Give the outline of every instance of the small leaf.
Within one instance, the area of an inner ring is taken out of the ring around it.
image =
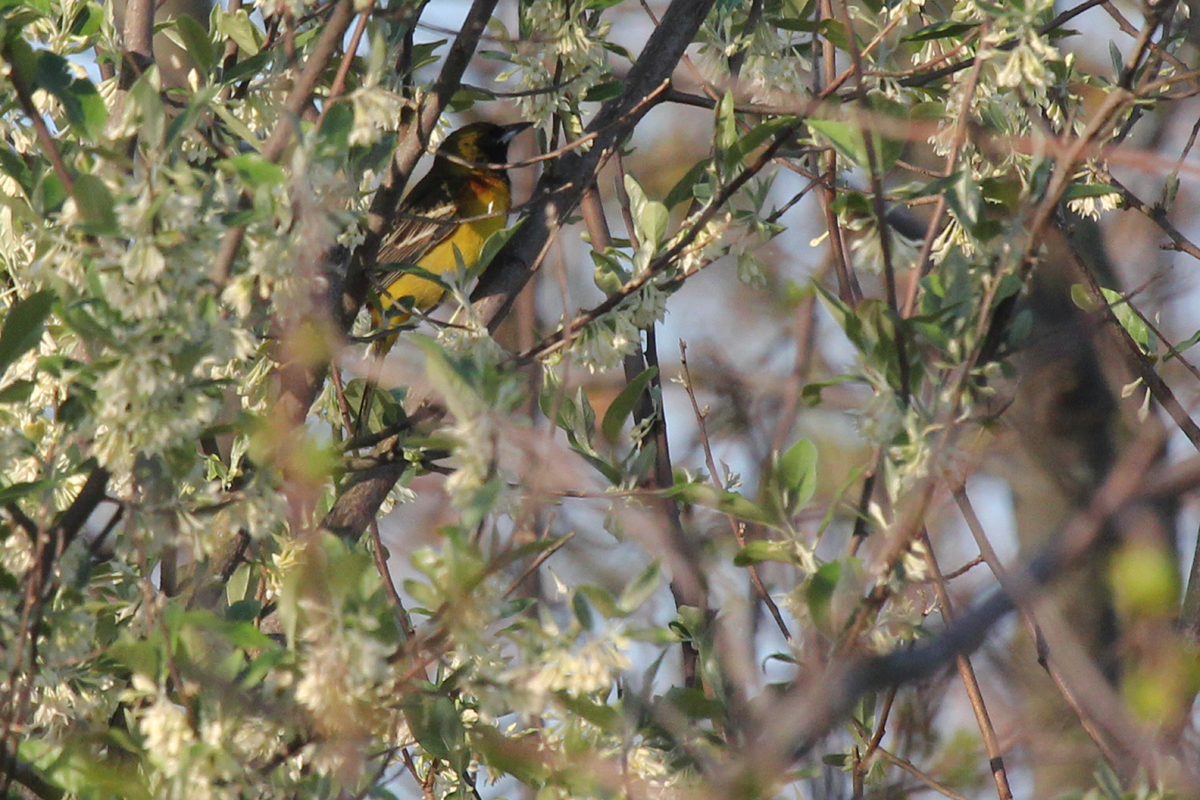
[[[174,20],[175,27],[184,47],[195,63],[201,74],[207,74],[211,69],[215,60],[213,46],[207,30],[199,24],[196,19],[189,14],[182,14]]]
[[[902,37],[901,41],[910,42],[922,42],[959,36],[979,28],[978,23],[971,23],[947,21],[943,21],[926,26],[908,35]]]
[[[792,516],[809,501],[815,491],[817,479],[817,450],[813,443],[802,438],[779,459],[778,474],[781,488],[785,494],[786,510]]]
[[[85,78],[73,78],[67,60],[61,56],[48,50],[42,50],[37,52],[34,84],[56,97],[62,103],[68,122],[82,134],[94,139],[102,133],[107,120],[107,108],[92,82]]]
[[[454,416],[460,419],[471,419],[482,409],[484,404],[479,392],[457,368],[437,341],[427,336],[412,334],[408,340],[423,351],[426,357],[426,373],[435,390],[439,392],[446,401],[449,409]]]
[[[653,562],[626,586],[617,602],[617,609],[623,614],[632,613],[651,597],[661,584],[661,568],[659,562]]]
[[[766,540],[760,539],[748,543],[739,550],[734,557],[733,564],[739,567],[744,567],[767,561],[795,564],[799,563],[795,548],[790,542],[779,540]]]
[[[585,631],[590,631],[594,629],[595,623],[591,608],[585,595],[576,591],[572,597],[571,602],[573,612],[581,627]]]
[[[831,142],[836,150],[859,166],[865,167],[867,163],[865,145],[861,131],[855,126],[840,121],[809,119],[807,124]]]
[[[118,227],[114,200],[103,180],[93,174],[79,175],[75,182],[72,193],[87,232],[97,235],[117,233]]]
[[[224,160],[223,165],[230,168],[244,180],[250,188],[256,188],[260,186],[274,186],[281,185],[286,179],[286,173],[281,167],[268,161],[257,154],[246,153]]]
[[[619,96],[624,89],[625,83],[619,80],[614,80],[597,84],[591,87],[585,94],[583,100],[586,102],[603,102]]]
[[[801,398],[805,405],[812,406],[819,405],[822,400],[822,393],[824,389],[843,384],[863,380],[859,377],[849,373],[843,373],[831,378],[806,384],[801,391]]]
[[[56,298],[55,294],[49,290],[43,290],[16,301],[6,313],[0,335],[0,374],[27,352],[36,346],[40,339],[44,323]]]
[[[827,629],[829,625],[829,607],[831,599],[841,576],[841,562],[833,561],[819,567],[816,573],[811,576],[805,588],[805,597],[814,620],[821,628]]]
[[[731,92],[726,92],[716,107],[716,145],[719,150],[726,151],[733,146],[737,139],[737,128],[734,110],[734,100]]]
[[[1118,292],[1113,290],[1101,287],[1101,291],[1118,321],[1143,352],[1149,354],[1152,343],[1152,338],[1149,328],[1141,317],[1136,312],[1129,301]]]
[[[13,484],[0,490],[0,504],[5,504],[13,502],[21,498],[43,490],[50,485],[50,481],[42,480],[31,482],[22,482]]]
[[[680,203],[693,199],[695,187],[707,173],[711,166],[711,160],[705,159],[693,165],[667,194],[663,201],[664,205],[669,209],[673,208]]]
[[[686,482],[677,484],[665,492],[665,496],[677,499],[689,504],[702,506],[734,517],[744,521],[762,524],[774,528],[780,528],[779,522],[759,505],[736,493],[718,488],[708,484]]]
[[[27,401],[32,394],[36,385],[33,381],[27,380],[17,380],[0,390],[0,404],[7,403],[23,403]]]
[[[737,141],[730,151],[730,159],[740,161],[746,158],[769,139],[773,137],[782,129],[797,122],[795,117],[788,116],[775,118],[762,123],[754,127]]]
[[[613,443],[617,442],[626,419],[637,405],[650,382],[657,373],[657,367],[649,367],[633,379],[610,404],[604,415],[601,427],[602,432],[606,440]]]
[[[835,45],[835,47],[847,52],[851,51],[849,37],[845,26],[840,21],[830,18],[826,18],[821,21],[818,28],[822,36]]]
[[[262,40],[262,34],[253,23],[245,9],[239,9],[232,13],[223,13],[217,17],[217,33],[233,41],[245,53],[252,56],[257,54],[261,48]]]

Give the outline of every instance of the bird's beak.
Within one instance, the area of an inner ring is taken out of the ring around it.
[[[509,125],[502,126],[503,131],[499,138],[500,142],[507,145],[515,136],[527,129],[533,127],[533,123],[529,122],[522,122]]]

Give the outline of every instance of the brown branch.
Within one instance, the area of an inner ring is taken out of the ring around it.
[[[1173,244],[1170,249],[1185,253],[1200,261],[1200,249],[1181,233],[1170,221],[1168,212],[1161,204],[1149,205],[1136,196],[1121,182],[1113,176],[1107,175],[1108,181],[1121,193],[1124,204],[1140,212],[1153,222],[1172,239]]]
[[[393,580],[387,564],[387,558],[380,534],[379,526],[373,519],[369,527],[371,536],[373,555],[376,568],[384,582],[384,586],[396,609],[397,617],[404,633],[406,641],[413,639],[416,635],[414,627]]]
[[[326,103],[322,111],[322,119],[331,101],[339,96],[344,90],[346,79],[372,12],[374,8],[373,0],[359,15],[359,19],[330,88]]]
[[[1041,632],[1031,613],[1026,609],[1020,609],[1019,614],[1031,640],[1038,643],[1038,659],[1068,705],[1076,715],[1082,728],[1091,739],[1104,759],[1114,766],[1120,763],[1111,742],[1095,721],[1080,704],[1078,698],[1064,680],[1060,670],[1050,658]],[[1000,562],[975,511],[963,486],[959,486],[953,493],[956,502],[972,536],[980,550],[980,555],[998,581],[1003,585],[1007,580],[1007,571]]]
[[[840,6],[843,25],[849,33],[850,55],[855,74],[856,114],[858,118],[858,126],[863,137],[868,176],[871,188],[872,207],[876,220],[883,266],[886,300],[893,315],[900,317],[892,252],[891,228],[887,220],[884,198],[883,178],[875,149],[875,134],[865,122],[864,117],[868,110],[866,102],[866,86],[863,80],[862,54],[854,35],[847,2],[843,0]],[[908,339],[904,324],[898,318],[894,327],[896,355],[900,385],[899,398],[902,406],[907,407],[910,401],[911,383]],[[970,106],[970,95],[966,101],[966,108]]]
[[[1012,800],[1013,795],[1009,783],[1000,746],[972,665],[967,655],[961,654],[955,658],[957,670],[977,721],[983,740],[993,778],[1000,800]],[[923,528],[921,538],[925,553],[925,559],[933,577],[935,593],[944,618],[948,623],[954,616],[946,582],[936,558],[928,531]]]
[[[156,7],[155,0],[129,0],[125,8],[122,36],[123,40],[123,61],[121,79],[121,88],[126,89],[130,88],[139,76],[154,63],[153,45],[154,19]]]
[[[541,199],[534,203],[523,224],[497,255],[472,294],[472,300],[481,316],[493,330],[507,313],[516,297],[532,276],[538,257],[555,231],[550,222],[567,218],[578,207],[584,188],[592,182],[599,170],[648,109],[645,99],[660,94],[667,86],[671,73],[694,38],[714,0],[673,0],[625,80],[625,89],[620,96],[604,104],[587,129],[588,133],[597,134],[592,146],[586,153],[574,152],[564,156],[555,170],[544,173],[534,194]]]
[[[1084,285],[1091,300],[1097,305],[1100,313],[1124,349],[1128,359],[1155,399],[1168,413],[1182,432],[1196,449],[1200,451],[1200,428],[1177,399],[1169,386],[1161,377],[1147,356],[1117,318],[1112,306],[1106,300],[1091,267],[1072,255],[1079,273],[1084,279]]]
[[[296,78],[280,112],[280,118],[274,130],[263,147],[261,155],[266,160],[273,163],[279,159],[291,138],[293,128],[303,110],[310,102],[316,86],[328,63],[340,45],[345,32],[354,16],[354,0],[338,0],[300,74]],[[219,288],[225,285],[245,235],[245,225],[239,225],[226,231],[219,246],[217,255],[210,273],[212,282]],[[240,202],[246,202],[248,198],[244,193]]]
[[[937,202],[930,218],[925,237],[910,274],[902,315],[906,318],[911,316],[915,307],[918,287],[929,263],[935,241],[941,229],[941,224],[948,205],[944,193],[938,195]],[[984,60],[977,54],[971,71],[967,79],[963,95],[964,99],[955,123],[954,133],[951,147],[946,159],[945,176],[953,175],[968,133],[967,122],[972,106]]]
[[[54,138],[51,134],[43,116],[37,109],[33,101],[27,77],[23,74],[18,63],[6,49],[3,55],[10,67],[10,80],[22,110],[31,120],[39,143],[44,153],[49,160],[64,189],[69,193],[73,193],[74,181],[67,168]]]

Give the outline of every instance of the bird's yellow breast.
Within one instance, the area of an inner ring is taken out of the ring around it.
[[[415,262],[417,267],[437,275],[449,275],[456,271],[460,262],[467,268],[473,267],[479,258],[483,244],[490,235],[504,228],[511,203],[509,189],[504,179],[490,175],[471,176],[469,190],[462,193],[457,204],[459,216],[467,221],[460,223],[449,237],[434,247]],[[387,287],[387,294],[397,300],[408,297],[413,298],[413,307],[420,310],[430,309],[440,302],[444,290],[438,284],[416,275],[405,275]]]

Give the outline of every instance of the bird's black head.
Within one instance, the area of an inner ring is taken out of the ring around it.
[[[462,127],[451,133],[438,149],[437,156],[451,156],[462,161],[474,163],[503,164],[508,162],[507,152],[510,141],[519,133],[531,127],[531,123],[526,122],[509,125],[500,125],[489,122],[475,122]]]

